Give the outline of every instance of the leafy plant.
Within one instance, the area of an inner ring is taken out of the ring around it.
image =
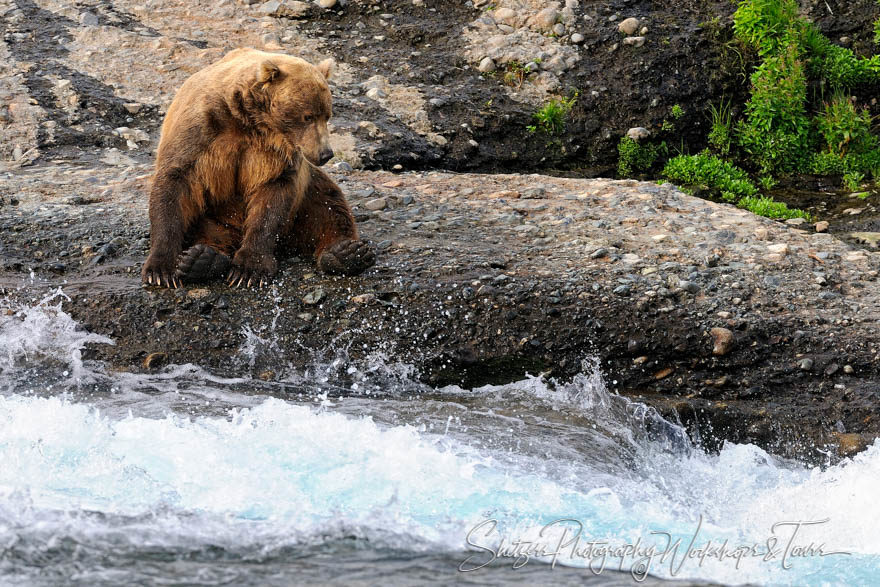
[[[757,189],[751,182],[747,173],[734,165],[711,154],[707,150],[695,155],[680,155],[669,160],[663,170],[662,175],[675,182],[690,185],[702,185],[720,193],[721,199],[730,202],[736,202],[743,197],[757,195]]]
[[[790,209],[783,203],[777,202],[768,197],[761,196],[745,171],[705,151],[697,155],[681,155],[669,160],[662,174],[674,182],[689,185],[701,185],[719,193],[722,200],[733,203],[758,215],[774,219],[800,217],[809,219],[809,215],[801,210]]]
[[[732,118],[730,110],[730,101],[725,102],[723,97],[720,106],[710,105],[710,115],[711,129],[708,136],[709,144],[720,153],[722,157],[726,157],[730,151],[732,136]]]
[[[865,176],[864,174],[856,171],[851,171],[844,174],[842,178],[843,184],[849,191],[856,191],[864,180]]]
[[[877,147],[877,139],[871,135],[870,129],[872,118],[867,108],[858,111],[855,105],[853,99],[838,92],[830,102],[824,104],[824,111],[816,117],[816,126],[824,141],[827,152],[846,156],[847,151],[863,152]]]
[[[528,132],[535,132],[539,129],[548,134],[555,135],[561,134],[564,130],[566,117],[576,103],[577,98],[577,94],[568,98],[558,99],[552,99],[533,114],[533,118],[536,124],[527,127]]]
[[[755,197],[749,196],[741,199],[736,205],[740,208],[746,209],[757,215],[773,219],[780,219],[803,218],[807,220],[812,220],[811,216],[806,212],[799,209],[791,209],[785,203],[776,201],[771,198],[765,196]]]
[[[777,183],[775,179],[771,176],[762,176],[758,179],[762,189],[768,191],[774,188]]]
[[[641,144],[627,136],[623,136],[618,144],[619,159],[618,160],[618,174],[622,177],[630,177],[636,172],[644,172],[650,169],[654,164],[658,157],[665,156],[668,151],[665,141],[657,145],[649,143]]]
[[[761,57],[778,54],[788,42],[786,35],[791,29],[793,23],[798,22],[798,6],[796,0],[745,0],[740,2],[734,17],[734,34],[745,44],[755,48]]]
[[[805,70],[795,47],[789,47],[778,55],[767,57],[752,76],[752,95],[746,106],[746,120],[739,123],[737,127],[739,143],[759,166],[763,175],[781,171],[802,171],[808,169],[810,154],[810,123],[806,109],[807,88]]]
[[[678,120],[683,116],[684,112],[683,108],[678,104],[674,104],[671,109],[671,115],[674,119]]]

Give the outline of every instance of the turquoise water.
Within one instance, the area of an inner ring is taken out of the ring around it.
[[[0,579],[17,582],[200,580],[205,583],[271,583],[271,577],[297,576],[317,582],[339,580],[347,562],[360,560],[358,580],[368,583],[398,572],[402,559],[408,562],[398,580],[415,579],[412,560],[431,570],[421,579],[516,581],[524,576],[513,567],[529,568],[531,581],[560,580],[575,572],[625,581],[611,570],[670,579],[699,579],[729,584],[875,585],[880,571],[880,507],[875,497],[880,481],[880,442],[841,464],[818,469],[782,461],[754,446],[729,444],[712,456],[691,445],[681,429],[648,409],[606,391],[599,368],[589,362],[576,380],[562,384],[534,377],[506,386],[431,389],[416,382],[409,367],[389,363],[380,354],[357,366],[338,354],[303,373],[289,372],[281,382],[219,377],[193,365],[172,366],[154,375],[119,374],[80,359],[83,345],[113,342],[81,331],[63,310],[63,295],[0,314]]]

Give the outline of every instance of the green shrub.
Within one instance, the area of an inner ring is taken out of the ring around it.
[[[763,196],[757,197],[749,196],[741,199],[736,205],[740,208],[746,209],[757,215],[773,219],[803,218],[811,221],[811,216],[802,210],[789,208],[785,203],[776,201],[771,198]]]
[[[670,159],[663,171],[664,176],[677,183],[689,185],[703,185],[720,194],[721,199],[727,202],[735,203],[738,207],[750,210],[755,214],[775,219],[785,219],[797,217],[810,218],[808,214],[800,210],[790,209],[783,203],[777,202],[768,197],[761,196],[745,171],[705,151],[697,155],[683,155]]]
[[[626,136],[621,138],[618,147],[619,156],[618,165],[618,174],[622,177],[630,177],[636,172],[644,172],[649,170],[660,156],[665,156],[667,152],[667,148],[665,142],[656,145],[648,143],[641,144]]]
[[[813,55],[811,61],[811,69],[815,77],[824,78],[833,90],[850,89],[866,84],[877,83],[880,79],[880,55],[876,55],[869,58],[859,58],[849,49],[828,43],[824,50]]]
[[[757,195],[757,190],[746,172],[732,164],[712,155],[707,150],[697,155],[681,155],[673,158],[668,161],[662,173],[667,178],[678,183],[693,185],[703,185],[718,192],[724,201],[735,202],[744,197]]]
[[[746,119],[737,125],[738,142],[743,149],[759,166],[763,174],[770,174],[781,171],[803,171],[808,168],[810,156],[810,123],[806,109],[807,88],[805,71],[795,48],[791,46],[777,55],[767,57],[751,77],[752,95],[746,106]]]
[[[798,6],[796,0],[745,0],[740,2],[734,17],[734,33],[743,43],[756,49],[760,56],[764,56],[777,54],[787,43],[785,36],[798,21]]]
[[[872,118],[867,108],[858,110],[850,97],[837,92],[830,102],[824,103],[824,110],[815,118],[817,129],[825,143],[824,147],[827,152],[845,155],[849,152],[862,153],[877,148],[877,139],[870,132]]]
[[[577,95],[568,98],[558,99],[552,99],[532,115],[536,124],[526,128],[531,132],[535,132],[539,129],[548,134],[555,135],[561,134],[564,130],[566,117],[576,103]]]

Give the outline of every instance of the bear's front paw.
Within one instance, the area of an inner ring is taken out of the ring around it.
[[[271,282],[271,278],[277,273],[277,265],[272,255],[268,254],[251,253],[243,250],[238,250],[232,262],[232,267],[227,277],[227,283],[234,288],[244,285],[248,287],[259,285],[260,287]]]
[[[142,271],[142,280],[143,284],[176,288],[181,285],[179,279],[175,274],[176,264],[176,260],[175,256],[159,255],[151,253],[144,264]]]
[[[347,275],[351,276],[360,274],[375,263],[376,256],[374,251],[366,241],[346,239],[336,242],[323,251],[318,260],[318,266],[324,273],[336,275]]]

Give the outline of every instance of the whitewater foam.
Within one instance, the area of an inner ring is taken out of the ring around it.
[[[799,530],[797,544],[823,544],[825,551],[852,553],[788,558],[792,568],[784,569],[780,557],[717,560],[653,561],[648,570],[658,576],[776,584],[871,584],[878,571],[880,510],[873,495],[880,478],[880,441],[853,458],[820,470],[782,461],[754,446],[729,444],[713,456],[691,446],[682,429],[646,407],[607,392],[597,367],[588,363],[582,375],[565,384],[534,376],[510,385],[431,390],[412,380],[411,367],[390,364],[378,353],[361,366],[336,358],[275,383],[216,376],[195,365],[172,366],[153,374],[112,373],[81,359],[87,343],[110,344],[110,340],[82,331],[61,308],[63,298],[47,297],[35,306],[0,316],[0,380],[0,550],[15,555],[0,558],[0,573],[21,573],[14,561],[43,561],[94,553],[96,564],[112,553],[167,552],[171,555],[215,548],[238,560],[264,561],[285,552],[352,538],[374,547],[410,552],[462,552],[470,529],[489,519],[498,522],[491,536],[473,535],[469,552],[485,557],[504,540],[556,541],[572,534],[558,524],[542,534],[542,528],[560,518],[574,518],[584,538],[616,546],[658,544],[664,532],[683,541],[680,557],[699,526],[698,547],[707,542],[766,547],[776,522],[828,520]],[[19,374],[36,366],[68,374],[50,377],[54,389],[23,388]],[[78,380],[96,382],[105,392],[83,400],[53,390],[75,388]],[[557,562],[577,567],[595,563],[569,551]],[[329,401],[327,392],[341,374],[346,392]],[[621,566],[625,570],[639,561],[633,556]],[[783,526],[776,534],[780,543],[788,536]]]

